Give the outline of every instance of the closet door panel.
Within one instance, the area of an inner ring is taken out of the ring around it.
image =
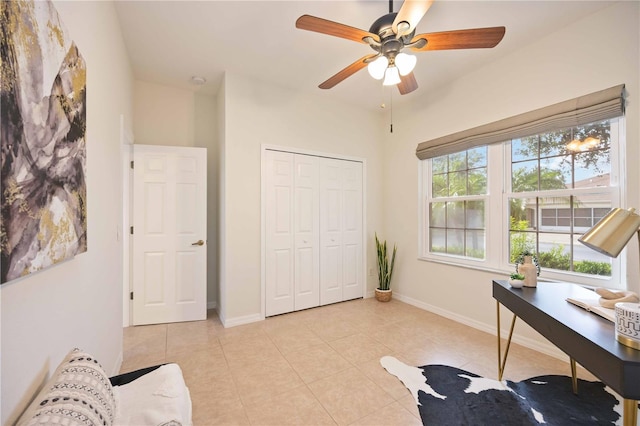
[[[343,300],[347,300],[362,297],[364,283],[362,269],[363,256],[362,237],[362,163],[349,161],[342,161],[343,178],[342,183],[342,192],[343,208],[342,212],[343,236]]]
[[[330,159],[321,159],[320,170],[320,304],[324,305],[341,301],[343,300],[342,288],[343,284],[343,263],[342,230],[343,226],[342,213],[343,204],[342,189],[342,172],[341,161]]]
[[[266,236],[265,295],[265,307],[266,315],[270,316],[293,311],[294,307],[294,262],[293,229],[294,167],[293,154],[273,151],[266,151],[265,190],[265,232]]]
[[[319,276],[320,267],[319,262],[319,162],[317,157],[304,155],[294,155],[294,179],[295,191],[294,204],[295,262],[294,269],[295,273],[294,290],[294,311],[319,306],[320,301]]]

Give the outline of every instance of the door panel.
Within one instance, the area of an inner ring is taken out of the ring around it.
[[[206,218],[206,148],[187,148],[141,145],[134,145],[133,242],[133,325],[199,320],[206,319]],[[192,245],[202,239],[202,245]]]
[[[347,300],[362,297],[364,288],[363,265],[362,226],[362,163],[345,161],[341,163],[343,168],[343,217],[343,247],[344,253],[343,300]]]
[[[294,307],[294,291],[293,287],[294,259],[292,211],[293,207],[293,179],[294,163],[292,154],[273,151],[267,151],[265,169],[265,236],[266,240],[265,253],[266,258],[265,271],[265,310],[267,317],[293,311]]]
[[[294,156],[295,172],[294,179],[295,191],[294,214],[294,227],[295,263],[294,268],[295,274],[294,291],[295,295],[294,310],[305,309],[319,305],[320,298],[319,279],[319,215],[318,209],[319,203],[319,163],[317,157],[297,154]]]
[[[195,284],[197,281],[197,277],[195,273],[197,270],[197,254],[194,250],[189,252],[178,252],[177,255],[176,269],[177,275],[177,295],[176,297],[177,303],[190,303],[195,302],[197,291]]]
[[[144,206],[149,208],[145,208],[145,214],[144,227],[146,235],[159,235],[165,233],[165,216],[166,212],[164,206],[166,203],[166,198],[165,194],[166,190],[166,185],[163,183],[145,182],[144,187]]]
[[[320,259],[321,270],[320,277],[320,301],[321,305],[339,302],[343,300],[342,296],[343,276],[342,229],[342,173],[339,160],[327,159],[322,159],[320,169],[320,203],[321,207],[320,220],[320,244],[321,248]]]
[[[274,270],[275,274],[275,291],[273,296],[276,301],[280,301],[291,300],[291,253],[289,249],[274,250],[275,260]]]
[[[144,254],[144,291],[142,295],[144,298],[144,304],[148,306],[157,305],[163,305],[165,302],[165,273],[164,275],[166,261],[165,257],[165,253],[159,252],[148,252]]]

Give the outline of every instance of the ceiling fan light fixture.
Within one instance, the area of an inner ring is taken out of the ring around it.
[[[396,85],[400,83],[401,81],[399,73],[397,67],[392,65],[388,67],[385,73],[385,78],[382,85],[387,86]]]
[[[369,74],[375,79],[380,80],[385,77],[385,72],[388,66],[388,59],[384,56],[380,56],[375,60],[369,63],[367,67]]]
[[[415,55],[411,55],[404,53],[398,53],[395,58],[395,64],[398,69],[400,75],[405,76],[412,72],[416,65],[417,59]]]

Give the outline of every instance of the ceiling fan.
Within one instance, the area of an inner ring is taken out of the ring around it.
[[[308,15],[301,15],[296,22],[297,28],[329,35],[368,44],[376,53],[364,56],[340,71],[318,86],[322,89],[330,89],[366,66],[373,78],[384,79],[383,85],[397,85],[401,95],[409,93],[417,89],[418,85],[412,71],[417,57],[402,52],[403,48],[418,51],[483,48],[492,48],[502,40],[506,27],[493,27],[426,33],[415,35],[415,28],[435,0],[405,0],[397,14],[393,12],[393,0],[389,0],[389,13],[377,19],[367,31],[324,19]]]

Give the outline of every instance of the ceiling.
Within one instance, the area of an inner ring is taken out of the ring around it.
[[[295,29],[295,21],[301,14],[308,14],[367,30],[376,19],[388,12],[388,1],[372,1],[352,0],[330,1],[125,1],[116,1],[116,9],[136,79],[212,94],[216,94],[225,71],[238,74],[296,90],[315,93],[328,98],[361,106],[370,109],[379,108],[381,103],[389,101],[390,91],[362,70],[329,90],[318,89],[319,84],[359,58],[373,52],[367,45],[322,34]],[[413,100],[474,70],[500,58],[610,4],[606,1],[465,1],[437,0],[417,26],[417,33],[495,26],[506,26],[506,34],[501,43],[493,49],[417,52],[418,61],[414,72],[419,89],[402,97],[393,88],[393,104],[397,105]],[[189,83],[190,76],[202,76],[208,80],[204,86],[194,86]],[[400,9],[401,2],[397,0],[393,11]]]

